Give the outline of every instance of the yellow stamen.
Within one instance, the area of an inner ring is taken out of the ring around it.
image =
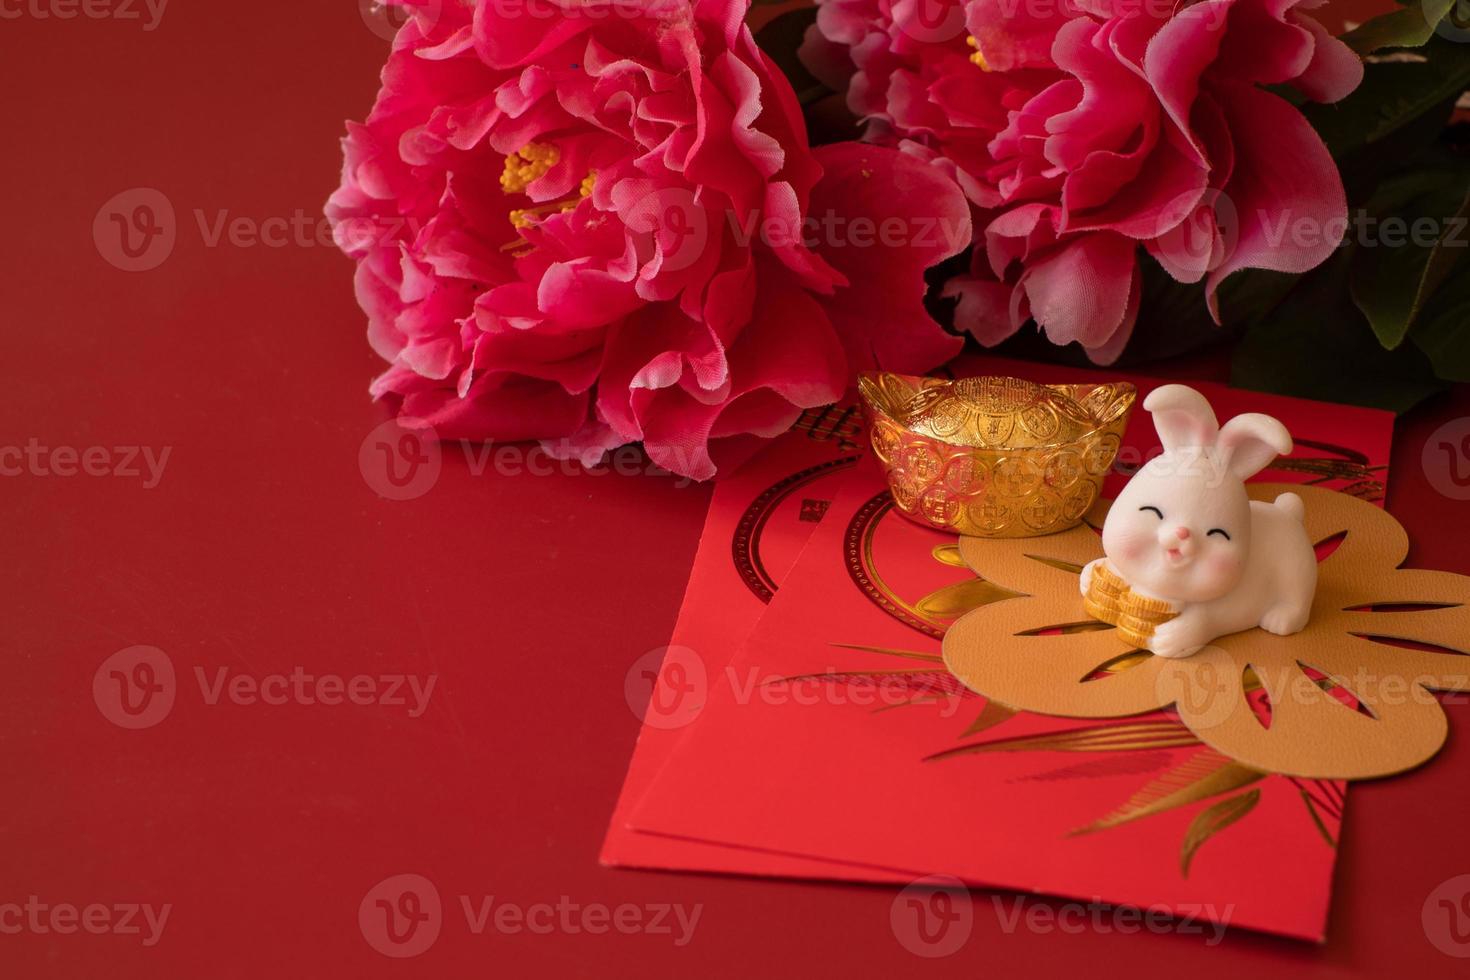
[[[507,156],[504,170],[500,179],[501,186],[508,193],[524,193],[530,183],[545,175],[560,159],[559,151],[554,145],[531,142],[518,151]]]
[[[971,61],[984,71],[988,72],[991,70],[980,48],[978,40],[975,37],[971,36],[967,38],[967,42],[970,47],[975,49],[975,53],[970,56]]]
[[[508,215],[511,225],[518,230],[523,230],[536,224],[536,219],[549,213],[564,213],[572,210],[584,199],[590,196],[595,186],[596,170],[589,172],[579,186],[579,197],[536,205],[527,208],[511,210]],[[528,244],[524,239],[519,239],[502,247],[502,251]],[[502,176],[502,185],[506,184],[506,178]],[[509,174],[509,158],[506,165]]]

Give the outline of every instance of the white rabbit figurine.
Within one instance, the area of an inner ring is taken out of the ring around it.
[[[1136,595],[1168,601],[1179,614],[1154,628],[1149,650],[1162,657],[1186,658],[1219,637],[1258,626],[1274,634],[1291,635],[1306,627],[1316,587],[1317,565],[1314,548],[1303,526],[1304,504],[1298,495],[1284,492],[1271,504],[1249,501],[1244,483],[1278,456],[1292,451],[1292,439],[1281,422],[1263,414],[1241,414],[1220,427],[1211,406],[1199,392],[1181,385],[1166,385],[1152,392],[1143,404],[1152,415],[1165,452],[1146,464],[1128,483],[1110,509],[1101,533],[1105,557],[1084,567],[1080,585],[1085,596],[1099,562],[1104,562]]]

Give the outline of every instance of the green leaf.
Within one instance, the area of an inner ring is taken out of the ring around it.
[[[1304,276],[1284,301],[1267,315],[1253,324],[1234,353],[1231,382],[1240,387],[1333,402],[1356,404],[1402,412],[1444,388],[1423,352],[1413,343],[1388,352],[1382,348],[1363,315],[1350,300],[1347,278],[1351,265],[1351,252],[1342,248],[1327,263]]]
[[[1140,250],[1141,291],[1140,316],[1131,341],[1118,364],[1126,366],[1178,356],[1195,350],[1238,339],[1245,325],[1264,314],[1281,300],[1295,282],[1295,276],[1258,270],[1246,270],[1227,279],[1218,292],[1223,325],[1215,323],[1208,310],[1203,282],[1181,283],[1172,278],[1153,257]]]
[[[1186,879],[1189,875],[1191,863],[1199,848],[1211,838],[1243,818],[1254,809],[1260,798],[1260,788],[1216,803],[1196,816],[1187,831],[1181,849],[1181,873]]]
[[[1371,63],[1366,66],[1364,81],[1354,93],[1334,105],[1312,104],[1303,107],[1303,111],[1336,159],[1340,160],[1390,136],[1429,113],[1444,111],[1440,126],[1448,119],[1448,108],[1470,85],[1470,45],[1435,37],[1420,49],[1424,61]]]
[[[1384,182],[1366,209],[1372,223],[1359,223],[1350,277],[1350,293],[1385,348],[1394,349],[1401,345],[1419,316],[1467,246],[1466,223],[1470,215],[1470,171],[1455,159],[1456,169],[1415,169]]]
[[[1362,56],[1384,48],[1421,47],[1432,37],[1437,26],[1456,4],[1456,0],[1424,0],[1372,19],[1343,36],[1343,40]]]
[[[1412,336],[1413,344],[1428,357],[1437,376],[1447,381],[1470,382],[1470,271],[1462,265],[1426,307]]]

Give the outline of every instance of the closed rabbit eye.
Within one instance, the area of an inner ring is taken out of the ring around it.
[[[1164,515],[1160,508],[1150,505],[1146,505],[1139,508],[1139,512],[1146,512],[1150,511],[1157,515],[1160,520],[1164,520]]]
[[[1222,528],[1213,528],[1207,532],[1207,536],[1218,535],[1228,541],[1232,540],[1230,534]]]

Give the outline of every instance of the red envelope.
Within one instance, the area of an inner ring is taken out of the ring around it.
[[[661,665],[651,663],[644,689],[629,695],[649,700],[635,751],[599,859],[606,865],[805,877],[868,878],[871,872],[827,862],[760,853],[743,848],[636,833],[627,824],[628,811],[649,787],[668,755],[698,719],[709,680],[723,669],[760,617],[826,511],[844,479],[862,457],[865,437],[859,408],[851,404],[805,413],[795,428],[717,485],[670,645],[674,652],[661,667],[663,673],[695,671],[701,679],[696,696],[680,697],[681,686],[665,683],[661,691],[652,690]],[[699,651],[697,661],[682,655],[685,650]]]
[[[725,562],[740,554],[741,532],[730,535],[728,514],[761,492],[718,493],[680,623],[680,637],[697,653],[710,695],[690,724],[641,748],[618,814],[642,834],[613,829],[605,859],[616,863],[903,881],[939,871],[979,884],[1154,908],[1312,939],[1324,933],[1343,787],[1270,776],[1257,784],[1248,814],[1200,818],[1221,796],[1166,806],[1219,760],[1165,714],[1099,723],[1020,715],[990,726],[1002,714],[954,682],[937,662],[949,588],[974,576],[933,556],[954,538],[908,523],[888,506],[880,473],[866,462],[854,472],[745,649],[727,665],[735,591],[705,589],[722,581],[717,556],[724,538]],[[1273,480],[1330,480],[1329,485],[1380,498],[1393,418],[1386,414],[1201,386],[1223,417],[1250,410],[1274,413],[1298,436],[1298,454],[1262,477]],[[1124,446],[1137,452],[1156,445],[1147,414],[1139,411]],[[1074,380],[1080,372],[1008,364],[1000,369],[1045,380]],[[655,781],[648,774],[663,755],[668,760]]]

